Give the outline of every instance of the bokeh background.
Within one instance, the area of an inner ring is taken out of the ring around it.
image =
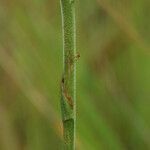
[[[77,0],[76,5],[77,33],[77,50],[81,56],[77,63],[77,150],[150,150],[150,43],[150,0]],[[60,6],[59,0],[0,0],[0,150],[60,150],[62,145],[62,135],[60,103],[60,83],[62,71],[62,36]]]

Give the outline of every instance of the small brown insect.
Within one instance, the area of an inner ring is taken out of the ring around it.
[[[80,57],[80,53],[78,51],[75,56],[75,60],[77,61]]]

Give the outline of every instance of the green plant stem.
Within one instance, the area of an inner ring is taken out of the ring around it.
[[[76,116],[76,68],[76,39],[75,20],[75,4],[74,0],[61,0],[62,23],[63,33],[63,65],[64,63],[63,70],[63,74],[61,86],[61,104],[62,116],[63,126],[64,144],[64,149],[67,150],[74,150],[75,148],[75,136]]]

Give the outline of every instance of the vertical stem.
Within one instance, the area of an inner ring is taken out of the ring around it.
[[[61,86],[61,102],[62,118],[63,124],[64,144],[64,149],[67,150],[74,150],[75,148],[75,136],[76,116],[76,64],[75,60],[76,50],[76,39],[75,20],[75,5],[74,0],[61,0],[62,23],[63,33],[63,74]]]

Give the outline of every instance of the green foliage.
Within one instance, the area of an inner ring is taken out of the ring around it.
[[[66,47],[68,51],[70,46],[71,56],[76,55],[75,50],[80,52],[81,57],[77,63],[77,95],[76,142],[76,150],[150,150],[150,103],[149,99],[150,83],[150,70],[149,47],[150,39],[149,0],[98,0],[94,1],[90,0],[81,0],[76,2],[77,40],[77,49],[69,41]],[[62,70],[62,63],[67,59],[71,63],[76,59],[70,57],[70,53],[66,55],[62,53],[62,32],[61,23],[60,2],[56,0],[1,0],[0,3],[0,100],[0,150],[61,150],[63,141],[62,132],[63,131],[61,117],[60,102],[60,78],[65,71],[69,70],[69,66],[65,62]],[[67,129],[69,137],[73,137],[74,132],[69,130],[73,128],[74,116],[74,111],[70,110],[70,105],[65,104],[65,114],[64,118],[70,118],[65,125]],[[73,95],[75,84],[70,76],[69,81],[65,81],[67,86],[73,88],[68,92]],[[67,17],[69,33],[73,30],[72,26],[73,20]],[[67,41],[74,40],[74,34],[67,34]],[[64,13],[68,14],[71,11],[69,5]],[[64,77],[68,79],[68,73]],[[70,111],[66,110],[68,106]],[[64,103],[67,100],[63,99]],[[69,1],[64,0],[65,3]]]

